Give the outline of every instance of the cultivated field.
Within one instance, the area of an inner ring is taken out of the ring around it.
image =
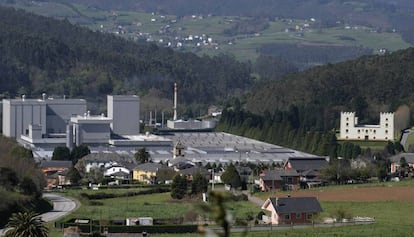
[[[348,189],[336,190],[310,190],[294,192],[291,193],[291,196],[296,197],[315,196],[321,201],[342,202],[346,201],[355,202],[367,202],[390,201],[414,201],[414,187],[400,187],[386,186],[384,187],[365,187],[359,188],[357,187]]]

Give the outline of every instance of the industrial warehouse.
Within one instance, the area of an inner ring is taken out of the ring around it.
[[[55,146],[66,146],[71,149],[74,145],[87,144],[92,153],[115,153],[122,156],[132,157],[138,148],[145,147],[154,162],[170,162],[174,159],[173,150],[175,144],[179,143],[184,146],[185,159],[195,163],[228,163],[232,162],[271,163],[284,163],[288,158],[297,157],[315,157],[314,155],[242,137],[220,132],[199,130],[215,125],[215,121],[203,121],[195,120],[185,121],[177,119],[176,110],[176,98],[174,104],[174,119],[168,121],[169,126],[160,136],[148,133],[144,134],[140,132],[140,101],[137,95],[107,95],[107,114],[91,115],[87,108],[87,102],[83,99],[51,98],[44,93],[40,99],[28,99],[24,96],[16,99],[3,99],[3,134],[8,137],[13,137],[22,145],[32,150],[34,157],[38,160],[46,160],[51,159]],[[185,132],[179,130],[185,129]]]

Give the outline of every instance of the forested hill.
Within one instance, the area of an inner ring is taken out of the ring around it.
[[[348,110],[357,111],[361,117],[365,114],[377,117],[380,111],[394,111],[400,104],[406,104],[413,108],[414,102],[414,49],[410,48],[390,54],[381,56],[367,56],[351,61],[312,68],[302,73],[289,75],[282,80],[268,82],[255,88],[247,99],[247,108],[256,113],[271,112],[277,109],[284,110],[292,105],[306,107],[323,108],[321,116],[327,119],[339,116],[339,110]]]
[[[179,84],[180,94],[180,103],[213,103],[220,99],[244,90],[251,84],[250,70],[246,65],[236,61],[231,57],[223,55],[212,57],[199,57],[194,54],[177,52],[148,43],[134,43],[115,36],[91,31],[87,29],[75,26],[64,20],[60,21],[27,13],[23,11],[0,7],[0,93],[4,97],[12,97],[24,94],[33,97],[37,97],[44,92],[50,95],[66,95],[70,97],[85,97],[92,100],[101,100],[107,94],[132,93],[142,95],[153,87],[161,97],[172,98],[174,81]]]

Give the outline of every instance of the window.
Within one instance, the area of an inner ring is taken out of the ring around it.
[[[373,131],[374,135],[376,132],[375,128]]]
[[[385,127],[388,127],[388,123],[387,124],[386,122]]]
[[[313,215],[312,213],[308,213],[307,216],[308,221],[310,219],[312,219]]]
[[[349,125],[349,123],[346,123],[347,128]]]
[[[358,129],[357,132],[360,133],[360,129]]]
[[[349,121],[349,118],[347,116],[346,121]]]
[[[296,213],[296,219],[302,219],[302,213]]]
[[[285,220],[290,220],[290,214],[285,214],[284,217]]]
[[[385,130],[385,134],[388,134],[388,130]]]
[[[384,120],[388,122],[388,118],[387,118]]]
[[[345,130],[347,134],[349,131],[348,129]]]
[[[368,130],[367,128],[365,132],[368,134]]]

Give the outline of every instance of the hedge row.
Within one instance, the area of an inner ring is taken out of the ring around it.
[[[78,226],[83,233],[88,233],[99,232],[103,233],[106,229],[110,233],[140,233],[144,232],[151,233],[193,233],[197,232],[198,225],[164,225],[142,226],[139,225],[133,226],[117,225],[105,226],[86,224],[63,223],[58,227],[62,228],[66,228],[70,226]]]
[[[91,194],[81,192],[80,196],[82,197],[91,200],[96,200],[113,198],[126,197],[130,197],[134,196],[150,194],[157,193],[161,193],[170,192],[170,188],[163,188],[160,187],[156,188],[132,192],[123,193],[119,194],[115,193],[105,193],[103,192]]]

